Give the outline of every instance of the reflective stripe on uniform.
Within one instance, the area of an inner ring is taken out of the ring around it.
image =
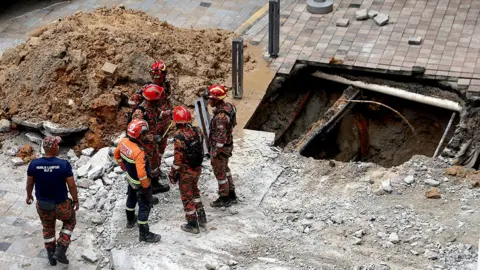
[[[120,163],[124,161],[121,159],[116,160],[117,163]]]
[[[191,215],[195,214],[196,210],[192,210],[194,211],[188,211],[190,212],[185,211],[186,215]]]
[[[135,211],[135,208],[130,208],[126,207],[125,209],[128,211]]]
[[[216,147],[223,147],[224,145],[225,144],[217,143],[216,142]]]
[[[181,167],[174,164],[172,164],[172,168],[176,170],[177,170]]]
[[[122,158],[123,159],[127,161],[129,163],[135,164],[135,161],[129,158],[122,153],[120,153],[120,154]]]
[[[193,202],[194,201],[196,203],[202,202],[201,201],[201,199],[199,198],[194,198]]]
[[[72,234],[72,231],[67,229],[62,229],[61,232],[65,234],[70,235]]]
[[[131,183],[136,185],[140,185],[140,181],[133,179],[127,172],[126,177]]]
[[[53,238],[44,239],[44,242],[47,243],[54,242],[55,241],[55,237],[51,237]]]
[[[138,220],[138,224],[145,225],[143,224],[148,224],[148,221],[142,221]]]
[[[145,176],[141,178],[140,181],[144,180],[148,178],[149,177]]]
[[[220,180],[219,179],[218,184],[224,184],[228,182],[228,180],[226,179],[224,180]]]

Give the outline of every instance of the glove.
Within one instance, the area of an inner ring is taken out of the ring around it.
[[[170,182],[172,185],[178,183],[178,182],[180,179],[180,173],[176,170],[171,170],[169,174],[169,178]]]

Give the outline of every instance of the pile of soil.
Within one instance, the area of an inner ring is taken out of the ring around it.
[[[63,127],[89,126],[86,144],[98,148],[125,126],[126,101],[131,94],[150,81],[149,68],[155,60],[160,59],[167,63],[172,90],[171,99],[174,105],[181,104],[192,105],[199,92],[213,82],[231,86],[227,78],[231,71],[231,42],[234,32],[214,29],[198,30],[177,28],[139,11],[101,8],[91,13],[78,13],[32,32],[28,42],[5,52],[0,62],[0,116],[4,118],[15,117],[36,122],[49,120]],[[246,48],[244,53],[245,71],[254,69],[255,61]],[[110,62],[118,66],[114,74],[105,74],[101,69],[106,62]]]

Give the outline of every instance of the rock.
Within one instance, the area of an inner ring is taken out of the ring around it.
[[[431,199],[440,199],[441,197],[441,195],[438,188],[432,187],[427,190],[425,194],[426,198]]]
[[[313,219],[313,217],[314,217],[312,213],[307,213],[305,217],[308,219]]]
[[[309,220],[302,220],[301,224],[304,229],[307,228],[311,227],[313,223],[313,221]]]
[[[436,187],[440,185],[440,182],[432,179],[427,179],[423,182],[425,182],[425,184],[433,187]]]
[[[171,157],[164,159],[166,165],[170,167],[171,166],[172,166],[174,159],[173,155],[172,157]]]
[[[388,238],[389,241],[395,244],[400,242],[399,238],[397,234],[398,233],[391,233]]]
[[[365,231],[363,230],[359,230],[355,232],[354,233],[353,235],[358,238],[361,238],[364,234],[365,236]]]
[[[9,132],[10,130],[10,121],[6,119],[2,119],[1,121],[0,119],[0,132]]]
[[[78,160],[78,158],[74,150],[72,149],[70,149],[67,153],[68,158],[71,159],[77,158]]]
[[[90,164],[86,164],[84,165],[77,170],[77,174],[79,177],[83,177],[87,176],[88,173],[90,169],[91,165]],[[80,158],[79,161],[81,160]]]
[[[389,19],[388,15],[387,15],[380,13],[372,19],[374,20],[374,21],[377,25],[382,26],[386,25],[389,21]]]
[[[354,245],[360,245],[364,242],[363,241],[361,238],[353,237],[352,240],[353,238],[352,243]]]
[[[416,181],[415,180],[413,175],[408,175],[410,176],[405,177],[403,181],[407,184],[412,184]]]
[[[15,157],[11,159],[12,164],[15,166],[19,166],[24,164],[24,160],[22,158],[18,157]]]
[[[125,172],[121,169],[122,168],[118,166],[114,168],[113,172],[117,174],[122,174]]]
[[[206,269],[209,270],[215,270],[217,268],[217,264],[209,263],[208,262],[205,266]]]
[[[457,174],[457,166],[453,167],[452,167],[445,169],[445,174],[447,175],[456,176]]]
[[[419,252],[418,252],[414,250],[410,250],[411,253],[416,256],[419,255]]]
[[[91,249],[87,249],[83,251],[81,257],[88,262],[92,263],[96,263],[98,260],[99,259],[96,253],[96,252]]]
[[[425,72],[426,71],[425,67],[421,66],[413,66],[412,69],[412,75],[423,75]],[[427,168],[423,169],[426,170],[426,169]]]
[[[105,184],[105,185],[110,186],[114,183],[113,181],[117,179],[115,178],[111,178],[103,176],[102,179]]]
[[[93,153],[95,149],[91,147],[89,148],[84,149],[81,151],[82,155],[84,155],[90,157]]]
[[[410,38],[409,36],[408,43],[408,44],[413,45],[421,45],[422,41],[422,37],[418,37],[417,35],[417,37],[411,36]]]
[[[29,132],[25,134],[25,135],[29,141],[30,140],[32,142],[37,144],[40,145],[42,144],[43,139],[41,135],[37,133]]]
[[[31,120],[27,120],[21,119],[15,116],[13,117],[12,118],[12,122],[16,123],[17,125],[21,125],[27,127],[29,127],[35,129],[39,129],[43,127],[43,121],[38,121],[36,122]]]
[[[372,19],[378,15],[379,13],[378,11],[370,10],[369,10],[367,14],[368,16],[368,18]]]
[[[10,156],[16,156],[19,150],[19,148],[17,147],[12,147],[14,148],[7,149],[6,154]]]
[[[111,263],[113,267],[113,269],[118,270],[131,270],[135,268],[133,268],[132,259],[129,254],[125,251],[123,250],[113,249],[110,251],[111,259]]]
[[[104,171],[104,168],[102,167],[97,166],[92,168],[88,171],[88,179],[91,180],[95,180],[99,178],[103,175]]]
[[[329,166],[333,168],[333,167],[337,166],[336,165],[335,161],[331,160],[329,162]]]
[[[91,186],[93,185],[92,181],[87,179],[80,179],[77,184],[77,186],[87,189]]]
[[[85,156],[82,155],[75,163],[75,167],[78,168],[80,168],[87,164],[90,159],[89,157]]]
[[[336,26],[339,27],[348,27],[349,23],[349,19],[342,18],[344,19],[338,19],[336,22]]]
[[[230,270],[230,267],[226,265],[220,265],[215,269],[220,270]]]
[[[44,121],[43,124],[43,128],[44,126],[45,130],[53,134],[58,135],[67,135],[73,133],[75,133],[87,130],[89,128],[85,126],[74,127],[76,128],[70,128],[62,127],[59,125],[55,123],[48,121]]]
[[[101,214],[97,213],[98,212],[93,212],[90,216],[90,220],[93,224],[97,225],[101,225],[103,224],[103,220]]]
[[[303,231],[304,234],[305,232],[307,235],[310,231],[311,230],[310,227],[306,227]]]
[[[231,215],[235,215],[238,214],[238,210],[231,208],[229,208],[229,212]]]
[[[104,73],[112,75],[116,71],[117,67],[118,66],[114,64],[109,62],[105,62],[102,68],[102,70]]]
[[[425,250],[424,255],[424,257],[430,259],[430,260],[434,260],[438,259],[438,254],[430,250]]]
[[[96,205],[96,201],[92,198],[90,198],[82,204],[83,207],[89,210],[93,210],[94,209]]]
[[[234,266],[238,264],[238,262],[234,260],[229,260],[227,264],[230,266]]]
[[[340,214],[336,214],[332,216],[331,215],[330,219],[333,223],[338,224],[343,224],[343,221],[344,223],[342,216]]]
[[[385,249],[393,248],[394,246],[394,244],[392,242],[388,241],[383,241],[382,243],[382,247],[387,248]]]
[[[364,20],[368,18],[368,16],[367,9],[361,9],[356,11],[356,19],[359,20]]]
[[[382,181],[381,186],[384,191],[388,193],[391,193],[393,190],[391,185],[391,181],[389,180],[384,180],[386,181]]]
[[[105,197],[101,197],[97,204],[97,208],[100,209],[102,209],[104,206],[107,200],[107,198]]]

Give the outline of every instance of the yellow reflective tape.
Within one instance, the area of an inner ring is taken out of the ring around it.
[[[143,224],[148,224],[148,221],[140,221],[139,219],[138,224],[145,225]]]
[[[127,157],[123,154],[121,152],[121,157],[127,161],[127,162],[135,164],[135,161]]]
[[[135,211],[135,208],[130,208],[126,207],[125,209],[128,211]]]
[[[133,179],[127,172],[126,176],[129,181],[133,184],[140,185],[140,181]]]

